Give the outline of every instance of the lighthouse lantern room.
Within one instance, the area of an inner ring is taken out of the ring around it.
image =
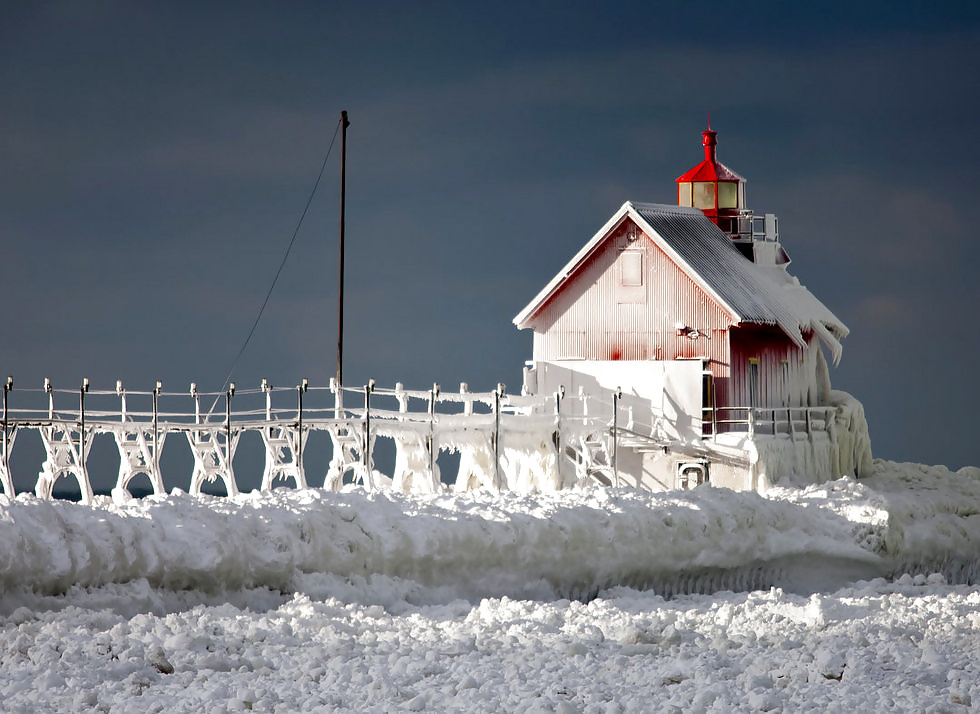
[[[717,133],[709,128],[701,133],[704,150],[704,160],[676,179],[678,194],[678,206],[699,208],[709,220],[730,236],[744,256],[756,263],[774,263],[784,265],[789,263],[789,258],[778,242],[778,227],[775,215],[755,216],[752,210],[747,208],[745,194],[746,179],[716,159]]]
[[[678,186],[678,205],[699,208],[718,226],[729,233],[736,232],[731,230],[732,218],[737,219],[739,214],[745,207],[745,179],[716,159],[717,133],[709,128],[702,133],[705,158],[701,163],[676,179]]]

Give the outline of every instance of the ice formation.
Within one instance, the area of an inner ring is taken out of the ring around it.
[[[116,502],[101,496],[92,507],[22,495],[12,500],[0,496],[0,588],[5,593],[27,588],[46,593],[60,593],[72,586],[93,586],[144,579],[154,587],[211,591],[245,587],[287,588],[298,573],[330,573],[344,578],[376,574],[413,580],[427,587],[454,586],[462,596],[577,596],[618,585],[670,591],[732,587],[747,577],[754,586],[793,586],[819,562],[828,568],[823,580],[886,575],[913,566],[943,570],[956,579],[976,568],[980,540],[980,482],[970,470],[959,473],[879,462],[869,480],[842,479],[798,490],[774,488],[769,497],[704,486],[689,492],[654,493],[593,487],[534,493],[480,491],[462,494],[412,494],[356,489],[335,493],[317,489],[256,492],[224,498],[175,494]],[[522,472],[535,479],[534,463]]]
[[[969,711],[980,698],[976,633],[980,625],[980,586],[976,585],[980,533],[980,471],[876,462],[868,479],[844,478],[803,488],[775,487],[765,496],[710,487],[664,494],[592,487],[530,494],[484,490],[457,495],[285,489],[220,498],[176,493],[139,499],[97,497],[92,507],[27,496],[0,500],[0,698],[6,711],[347,711],[386,710],[594,712],[834,710]],[[680,595],[735,587],[746,591]]]

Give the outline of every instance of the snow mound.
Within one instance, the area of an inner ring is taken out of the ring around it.
[[[874,476],[860,481],[846,478],[802,489],[773,488],[766,496],[703,486],[689,492],[658,494],[622,489],[587,488],[545,493],[404,494],[355,490],[339,493],[313,489],[257,492],[224,498],[176,493],[117,504],[102,498],[92,507],[25,496],[0,501],[0,593],[8,595],[27,589],[44,594],[62,593],[71,588],[144,580],[153,587],[214,593],[228,589],[264,587],[289,592],[306,573],[348,578],[379,576],[408,580],[427,588],[447,588],[457,597],[590,597],[603,587],[626,586],[672,592],[759,588],[773,584],[810,591],[902,570],[938,570],[963,581],[975,577],[980,541],[980,482],[974,470],[953,473],[944,468],[876,462]]]

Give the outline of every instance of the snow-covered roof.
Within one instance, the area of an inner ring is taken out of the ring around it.
[[[548,299],[559,290],[583,260],[600,246],[615,225],[628,216],[731,316],[735,323],[776,325],[801,348],[806,346],[804,332],[814,332],[829,346],[836,362],[840,360],[841,348],[839,340],[849,332],[846,326],[824,305],[781,267],[762,267],[745,258],[734,245],[730,237],[709,220],[699,209],[652,203],[626,202],[606,224],[513,320],[519,328],[528,327],[527,322]]]

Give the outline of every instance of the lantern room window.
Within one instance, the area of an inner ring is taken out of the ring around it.
[[[738,208],[738,184],[733,182],[719,182],[718,187],[718,209],[734,209]]]
[[[692,207],[692,184],[689,182],[682,182],[678,184],[678,205],[684,207]]]
[[[701,209],[715,209],[715,182],[694,182],[693,189],[694,207]]]

